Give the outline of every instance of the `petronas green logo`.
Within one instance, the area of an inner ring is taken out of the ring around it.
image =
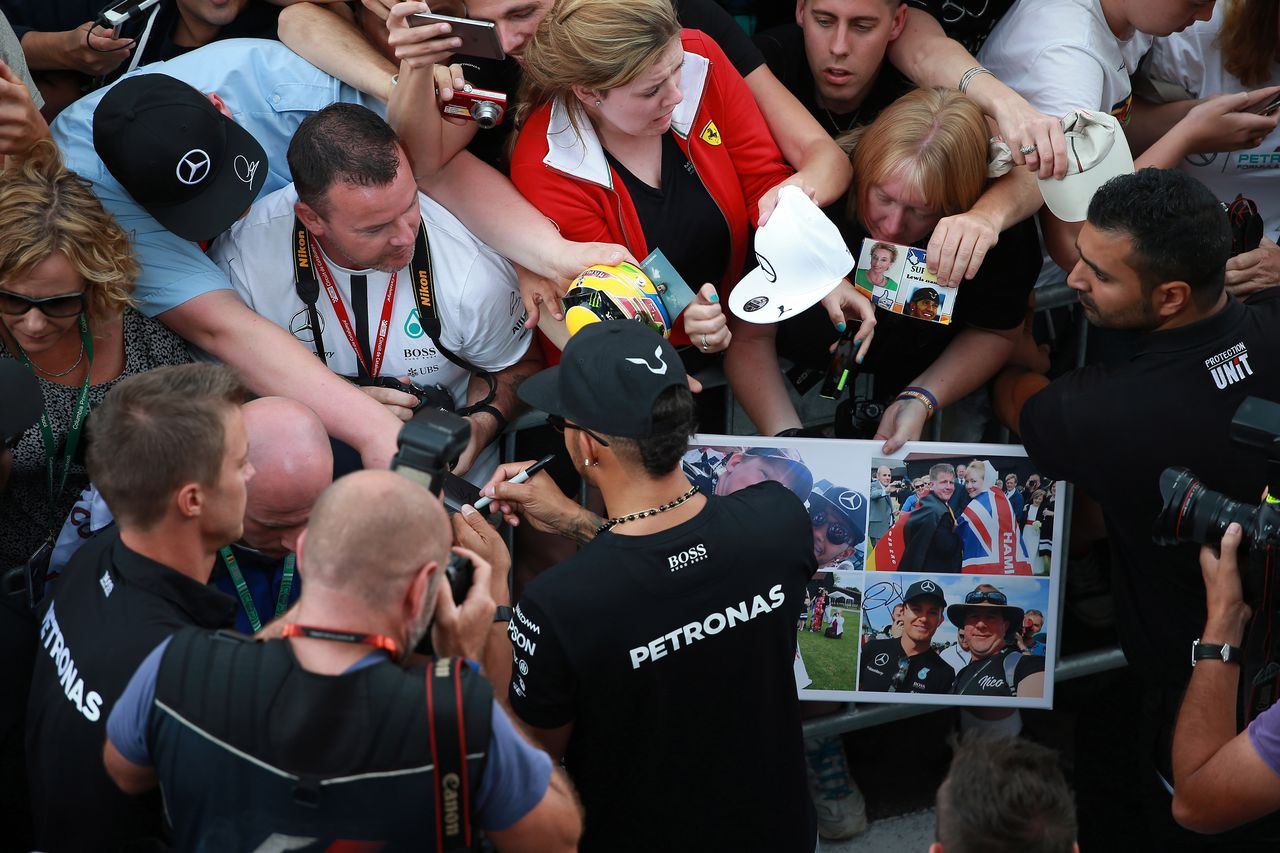
[[[414,339],[421,338],[425,333],[420,320],[418,308],[412,309],[405,322],[404,327],[404,331],[407,336]]]

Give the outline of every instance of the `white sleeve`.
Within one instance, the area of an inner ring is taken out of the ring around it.
[[[1204,88],[1204,73],[1206,58],[1199,40],[1186,37],[1183,33],[1165,38],[1157,38],[1145,59],[1142,67],[1147,77],[1151,79],[1175,84],[1199,98]],[[1216,62],[1221,63],[1223,58],[1215,51],[1213,55]]]
[[[1037,110],[1051,116],[1062,116],[1074,109],[1081,108],[1090,110],[1109,109],[1111,105],[1102,105],[1105,74],[1096,57],[1086,50],[1071,45],[1055,44],[1038,53],[1030,64],[1031,72],[1013,83],[1013,87]]]
[[[532,332],[524,328],[527,315],[519,295],[516,276],[511,264],[488,248],[476,252],[466,276],[457,304],[441,305],[442,341],[447,347],[479,368],[494,372],[507,368],[519,361],[528,350]]]

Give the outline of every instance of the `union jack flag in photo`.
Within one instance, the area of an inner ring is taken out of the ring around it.
[[[960,534],[963,546],[962,573],[974,574],[1032,575],[1032,566],[1009,499],[998,489],[992,488],[975,496],[966,506],[955,530]]]

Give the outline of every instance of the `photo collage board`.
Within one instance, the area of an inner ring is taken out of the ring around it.
[[[1065,484],[1044,479],[1019,445],[912,441],[891,458],[882,456],[880,441],[695,435],[683,463],[693,482],[712,481],[754,455],[765,478],[780,481],[804,500],[809,510],[817,569],[795,609],[797,643],[795,673],[800,699],[963,706],[1051,708],[1058,637],[1059,545],[1064,539],[1057,499]]]

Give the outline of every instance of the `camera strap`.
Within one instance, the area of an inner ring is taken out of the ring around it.
[[[467,666],[461,658],[440,658],[432,662],[426,669],[426,705],[432,760],[434,767],[434,800],[437,851],[466,850],[472,848],[471,789],[467,764],[468,752],[466,724],[463,713],[463,689],[461,667]]]
[[[348,319],[339,294],[317,245],[301,221],[295,216],[293,251],[295,290],[306,308],[318,356],[327,365],[319,315],[316,309],[322,282],[362,370],[373,376],[379,376],[386,337],[389,331],[396,279],[396,273],[392,274],[374,347],[372,363],[366,367],[358,341]],[[411,267],[411,271],[420,324],[438,351],[450,361],[486,382],[487,394],[482,400],[461,410],[460,414],[468,414],[490,404],[496,396],[496,382],[491,373],[478,368],[443,345],[440,339],[442,325],[436,307],[435,281],[429,243],[424,222],[420,222]]]
[[[295,289],[308,309],[308,321],[311,326],[321,360],[327,364],[324,354],[319,318],[315,308],[322,285],[342,329],[356,357],[360,376],[380,376],[393,311],[398,272],[392,272],[384,297],[376,336],[367,358],[365,350],[343,302],[342,296],[323,256],[313,238],[295,216]],[[352,299],[352,312],[357,310],[356,299]],[[365,307],[362,303],[358,308],[363,312]],[[304,287],[304,278],[309,279]],[[420,226],[419,235],[423,233]]]

